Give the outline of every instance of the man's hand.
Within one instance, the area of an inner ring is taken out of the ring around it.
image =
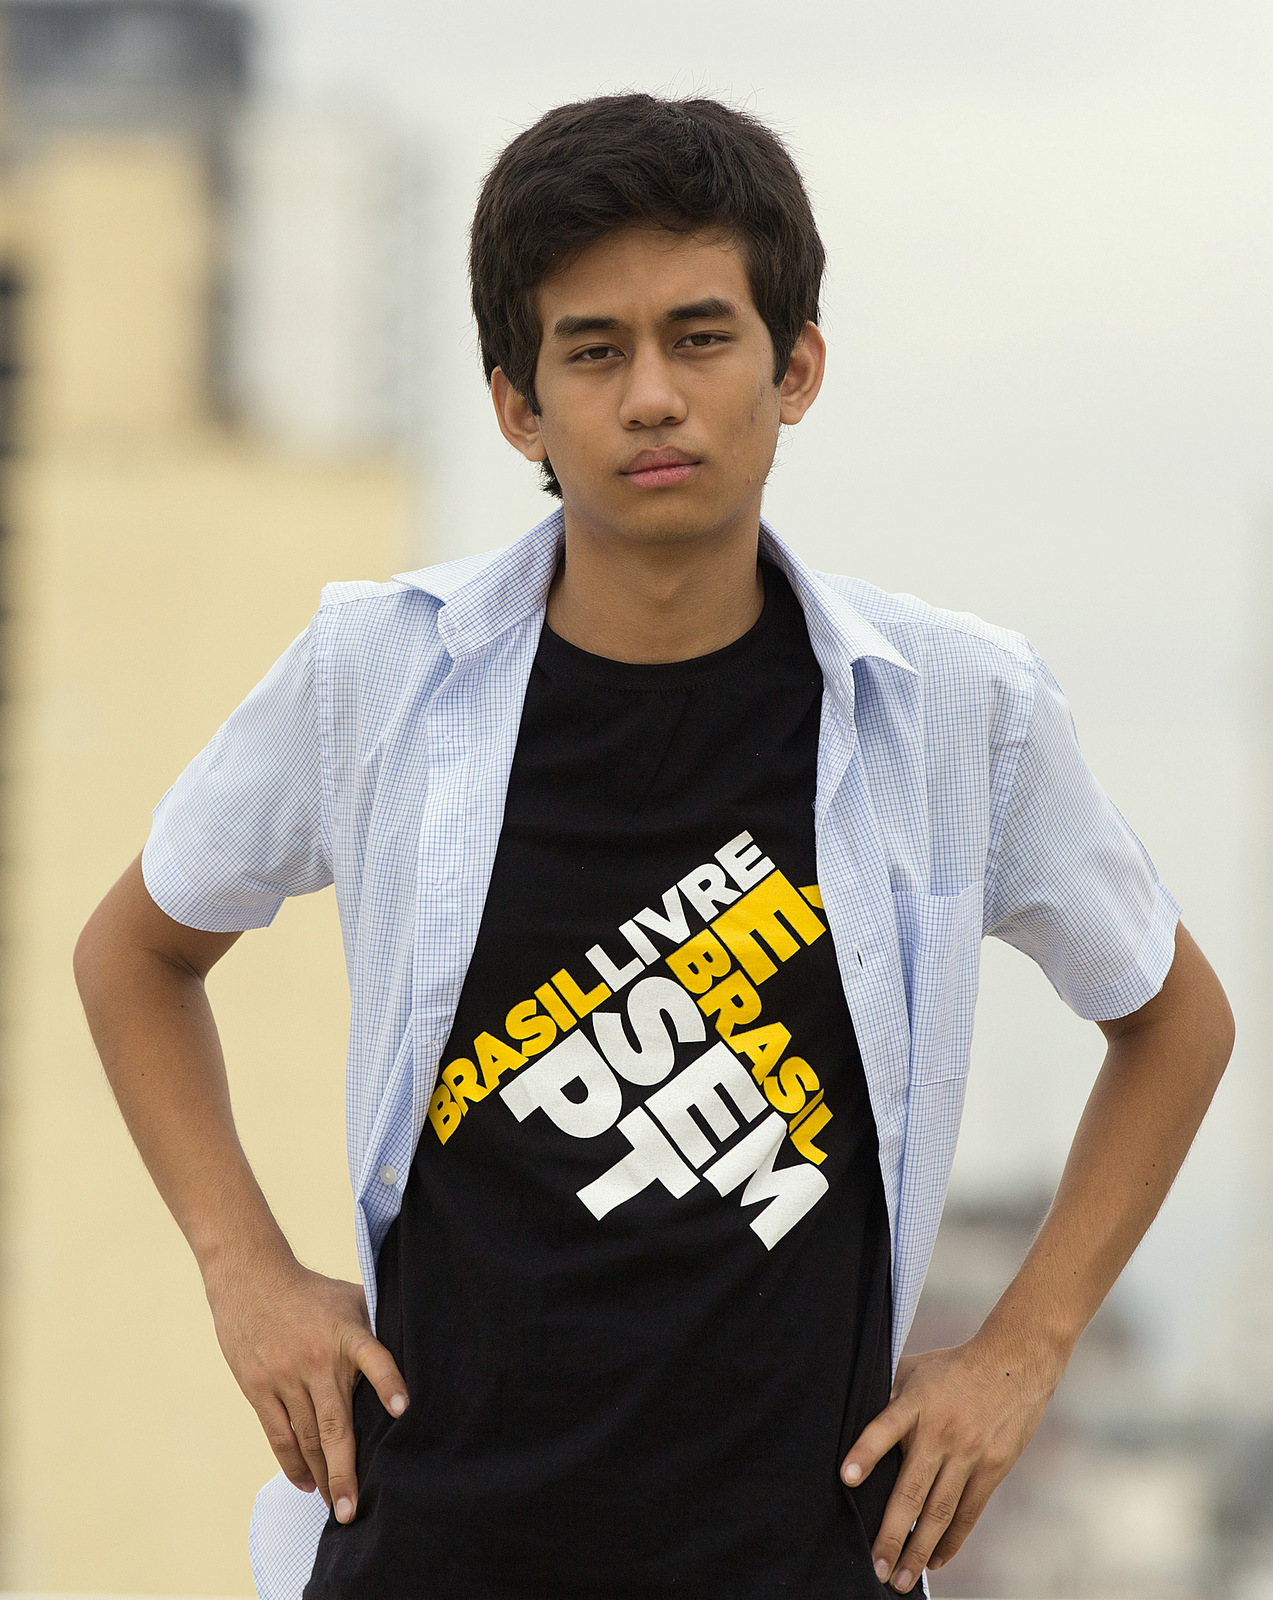
[[[902,1360],[889,1406],[865,1429],[841,1467],[850,1486],[862,1481],[888,1449],[900,1442],[905,1458],[873,1549],[877,1572],[903,1593],[911,1588],[926,1565],[940,1566],[956,1553],[994,1490],[1027,1445],[1078,1339],[1154,1218],[1186,1154],[1228,1061],[1233,1042],[1233,1018],[1216,976],[1183,925],[1176,930],[1174,962],[1159,993],[1132,1015],[1099,1023],[1110,1046],[1072,1144],[1053,1204],[1019,1271],[976,1336],[964,1345]]]
[[[956,1553],[1000,1482],[1015,1463],[1035,1431],[1065,1365],[1062,1359],[1036,1356],[1028,1364],[999,1356],[981,1334],[961,1346],[901,1359],[890,1403],[864,1430],[841,1466],[843,1480],[852,1487],[864,1480],[893,1445],[901,1444],[905,1457],[872,1550],[877,1575],[903,1593],[910,1590],[925,1567],[936,1569]]]
[[[397,1418],[409,1404],[406,1386],[389,1351],[372,1336],[362,1286],[316,1274],[282,1253],[265,1269],[208,1272],[208,1296],[221,1349],[241,1389],[255,1410],[284,1474],[303,1493],[317,1488],[342,1524],[354,1519],[358,1497],[351,1397],[359,1373],[365,1376],[388,1411]]]
[[[350,1397],[359,1372],[366,1376],[390,1414],[401,1415],[408,1402],[407,1389],[389,1352],[372,1336],[362,1288],[308,1271],[296,1261],[259,1189],[235,1131],[221,1046],[204,986],[206,974],[240,936],[192,929],[172,920],[151,900],[137,858],[107,895],[80,936],[75,959],[77,982],[108,1079],[142,1157],[199,1262],[223,1352],[241,1388],[254,1407],[286,1476],[301,1490],[319,1489],[342,1523],[353,1518],[358,1500]]]

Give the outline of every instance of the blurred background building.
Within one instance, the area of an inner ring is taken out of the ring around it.
[[[323,581],[388,572],[508,542],[548,506],[491,424],[464,295],[465,230],[479,178],[502,143],[552,103],[618,88],[715,94],[753,108],[787,136],[808,177],[832,259],[824,311],[833,362],[819,407],[783,443],[766,510],[810,560],[1023,629],[1068,688],[1089,760],[1144,838],[1236,1002],[1240,1048],[1203,1137],[1145,1246],[1085,1338],[1042,1429],[959,1557],[933,1581],[937,1595],[1127,1600],[1273,1600],[1273,1089],[1269,1089],[1268,935],[1273,441],[1273,12],[1259,0],[795,0],[779,14],[759,0],[685,0],[671,30],[571,0],[444,9],[403,0],[28,0],[0,5],[0,495],[3,727],[0,1170],[0,1586],[37,1592],[250,1594],[245,1519],[273,1460],[218,1354],[194,1266],[129,1146],[97,1068],[70,979],[70,949],[82,920],[145,839],[150,805],[312,613]],[[1046,1204],[1101,1052],[1099,1033],[1069,1016],[1028,962],[988,945],[973,1071],[951,1201],[911,1346],[966,1338],[1015,1269]],[[211,978],[245,1144],[298,1254],[321,1270],[355,1274],[342,1127],[345,990],[334,907],[327,895],[288,904],[272,931],[244,938]]]
[[[0,1566],[6,1586],[43,1591],[250,1593],[244,1527],[254,1487],[272,1472],[270,1455],[220,1362],[196,1275],[124,1140],[77,1012],[68,959],[77,924],[144,841],[150,805],[312,613],[323,581],[400,569],[406,556],[412,480],[394,451],[406,391],[390,357],[396,246],[384,217],[401,172],[371,147],[269,124],[244,152],[251,29],[243,11],[215,4],[5,5],[1,105],[7,160],[0,190],[0,357],[6,456],[1,488],[5,547],[4,926],[3,1317]],[[342,1133],[343,973],[333,907],[328,896],[289,908],[261,960],[229,958],[212,982],[226,1022],[245,1134],[307,1257],[349,1275],[354,1265]],[[384,172],[385,200],[368,204]]]

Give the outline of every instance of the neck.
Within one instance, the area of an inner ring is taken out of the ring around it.
[[[556,634],[582,650],[620,662],[659,663],[693,659],[723,648],[753,627],[763,609],[764,591],[758,568],[759,522],[691,540],[643,543],[598,534],[572,517],[568,507],[565,514],[565,552],[548,597],[547,622]]]

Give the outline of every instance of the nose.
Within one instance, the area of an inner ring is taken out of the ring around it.
[[[633,430],[659,427],[683,421],[687,414],[687,404],[678,384],[674,367],[660,349],[638,348],[631,357],[620,407],[620,421],[625,428]]]

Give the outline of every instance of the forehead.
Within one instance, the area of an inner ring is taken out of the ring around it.
[[[630,227],[608,234],[538,286],[535,296],[543,328],[548,329],[562,315],[596,315],[627,322],[659,317],[669,308],[711,298],[729,300],[744,314],[755,313],[742,250],[732,238],[716,233],[679,234],[658,227]]]

